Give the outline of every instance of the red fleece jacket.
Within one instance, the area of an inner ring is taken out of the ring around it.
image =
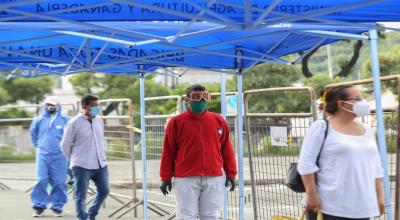
[[[222,176],[222,166],[228,178],[234,178],[237,173],[236,160],[230,139],[229,130],[223,117],[218,114],[207,111],[201,114],[195,114],[188,109],[186,112],[172,118],[168,123],[164,140],[160,170],[160,176],[162,181],[169,181],[173,176],[178,177],[203,176]]]

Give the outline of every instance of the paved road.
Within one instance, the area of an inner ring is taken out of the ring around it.
[[[38,219],[31,217],[33,212],[31,208],[29,193],[24,192],[34,184],[35,167],[34,163],[0,163],[0,220],[28,220]],[[45,216],[39,219],[55,219],[69,220],[76,219],[75,214],[72,194],[69,194],[69,201],[65,207],[65,216],[62,218],[53,217],[50,211],[45,211]],[[122,205],[115,200],[109,197],[106,201],[106,206],[101,210],[97,219],[101,220],[106,219],[116,219],[107,216]],[[120,219],[143,219],[141,218],[134,218],[133,211]],[[125,189],[115,189],[115,191],[125,195],[129,195],[132,194]],[[152,212],[149,212],[150,219],[162,219]],[[122,178],[123,172],[121,171],[116,174],[115,178]],[[142,207],[139,205],[138,212],[138,216],[142,216]],[[6,185],[12,189],[6,190],[2,189]],[[2,184],[4,184],[2,188]]]
[[[65,208],[65,216],[61,218],[56,217],[52,216],[51,212],[46,210],[43,217],[39,218],[35,218],[31,217],[32,213],[33,213],[30,207],[29,195],[20,190],[15,190],[0,190],[0,211],[1,209],[0,219],[5,220],[24,220],[45,219],[72,220],[76,220],[74,209],[71,196],[69,197],[69,201]],[[100,220],[111,219],[115,219],[107,216],[115,210],[115,209],[119,207],[119,203],[116,202],[109,198],[106,203],[106,207],[101,210],[99,215],[97,219]],[[130,213],[125,216],[121,218],[122,220],[131,219],[143,219],[141,218],[134,218],[132,213]],[[163,219],[158,217],[152,217],[149,219]]]

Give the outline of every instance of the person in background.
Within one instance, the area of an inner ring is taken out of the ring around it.
[[[323,97],[325,93],[325,89],[322,89],[319,94],[319,98],[316,101],[317,117],[317,119],[324,119],[324,105],[322,101]]]
[[[360,90],[356,87],[349,85],[344,85],[328,89],[323,96],[324,108],[329,120],[328,133],[321,151],[318,166],[316,163],[323,141],[326,124],[322,119],[313,123],[306,134],[302,146],[297,169],[302,178],[306,190],[305,209],[308,213],[307,219],[312,220],[316,219],[316,211],[321,210],[325,220],[367,220],[372,217],[382,215],[385,210],[384,197],[382,183],[383,171],[373,128],[354,120],[358,117],[369,116],[370,110],[368,102],[362,98]]]
[[[75,179],[75,204],[77,217],[81,220],[94,220],[102,204],[109,193],[109,187],[107,163],[104,148],[104,125],[103,121],[99,116],[100,110],[98,97],[91,95],[84,95],[81,100],[82,112],[71,120],[65,127],[65,132],[61,144],[63,152],[69,161],[73,171]],[[96,197],[88,212],[86,210],[86,197],[90,179],[95,183],[97,190]]]
[[[51,203],[51,209],[54,216],[61,217],[63,214],[63,208],[67,201],[66,183],[67,171],[67,161],[62,152],[60,147],[60,143],[64,132],[64,127],[69,120],[69,118],[61,114],[61,106],[55,97],[47,97],[45,100],[43,110],[40,116],[34,118],[31,124],[30,129],[31,140],[33,145],[36,149],[36,183],[32,190],[31,197],[32,207],[34,210],[33,217],[38,217],[42,216],[44,211],[49,203]],[[49,195],[48,190],[49,184],[51,189]]]
[[[323,104],[321,100],[322,99],[317,99],[316,101],[317,115],[317,119],[319,119],[319,120],[324,118]]]
[[[187,90],[187,101],[189,108],[183,113],[173,118],[168,122],[163,147],[160,168],[160,176],[162,182],[160,188],[164,195],[171,191],[172,187],[172,177],[174,177],[174,183],[176,198],[176,207],[177,211],[176,218],[179,220],[188,220],[197,219],[197,215],[202,219],[217,219],[223,201],[224,189],[225,191],[224,182],[226,187],[231,184],[230,190],[233,191],[235,187],[235,177],[237,173],[236,162],[234,152],[230,140],[230,136],[228,127],[223,117],[218,114],[207,111],[208,102],[211,96],[203,85],[192,85]],[[225,172],[225,178],[223,175],[222,168]]]

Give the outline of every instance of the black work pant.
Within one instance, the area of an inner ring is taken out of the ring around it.
[[[326,220],[369,220],[369,218],[350,218],[340,217],[324,214],[323,215],[323,219]],[[309,220],[317,220],[317,214],[313,212],[311,212],[306,214],[306,219]]]

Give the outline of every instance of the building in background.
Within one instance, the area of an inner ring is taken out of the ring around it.
[[[182,68],[173,68],[173,71],[180,74],[184,73],[181,77],[177,77],[162,75],[156,75],[155,80],[158,83],[165,86],[173,88],[180,84],[191,84],[214,83],[220,83],[221,78],[221,74],[217,72],[202,70],[195,69],[191,69],[187,70]],[[162,74],[167,73],[168,73],[165,69],[160,69],[156,71],[160,73]],[[232,75],[226,75],[227,80],[234,76]]]

